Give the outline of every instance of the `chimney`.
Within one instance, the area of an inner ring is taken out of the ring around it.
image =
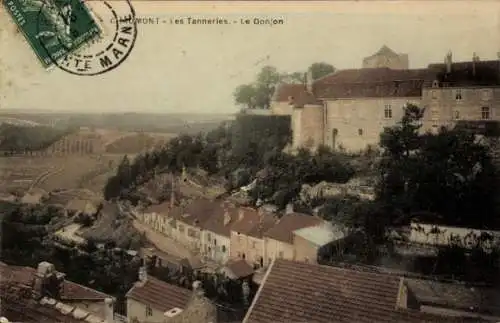
[[[142,265],[139,269],[138,277],[139,281],[145,283],[147,280],[147,270],[145,265]]]
[[[293,203],[288,203],[286,206],[285,214],[290,214],[294,212],[294,208]]]
[[[447,74],[451,73],[452,61],[452,53],[453,52],[449,51],[446,56],[445,58],[446,72]]]
[[[408,288],[405,282],[403,277],[401,277],[398,292],[396,303],[396,308],[405,309],[409,308],[408,307]]]
[[[202,286],[202,282],[198,280],[195,280],[192,285],[193,291],[193,295],[200,298],[204,296],[204,291]]]
[[[313,80],[312,71],[310,68],[306,74],[306,86],[307,92],[311,93],[312,95],[313,91]]]
[[[114,302],[112,298],[105,298],[104,303],[105,301],[105,322],[108,323],[114,323],[114,308],[113,304]]]
[[[472,62],[472,70],[473,76],[476,76],[476,62],[479,62],[479,58],[475,52],[473,53]]]
[[[248,282],[245,280],[242,285],[242,288],[243,302],[247,307],[249,304],[250,288]]]
[[[170,206],[172,209],[175,205],[175,197],[174,188],[175,190],[174,181],[174,177],[172,172],[171,174],[171,185],[170,202]]]
[[[231,220],[231,217],[228,211],[229,210],[225,210],[224,217],[224,226],[227,226]]]
[[[39,263],[34,279],[32,292],[33,298],[38,299],[42,298],[46,296],[51,297],[49,298],[59,299],[61,294],[63,290],[65,274],[57,272],[54,265],[48,262],[44,261]]]

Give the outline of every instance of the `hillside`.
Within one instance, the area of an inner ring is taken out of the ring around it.
[[[123,136],[107,145],[105,149],[107,153],[120,154],[133,154],[142,152],[165,145],[169,138],[176,136],[173,134],[164,134],[136,133],[130,133],[129,135]]]

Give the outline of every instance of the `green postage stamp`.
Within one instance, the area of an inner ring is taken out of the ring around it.
[[[74,52],[89,42],[101,36],[101,31],[90,11],[82,0],[3,0],[4,5],[23,34],[44,67],[48,68],[59,60]]]

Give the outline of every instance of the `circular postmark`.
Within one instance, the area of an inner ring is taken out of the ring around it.
[[[113,70],[126,60],[133,48],[137,37],[137,26],[134,9],[129,0],[113,2],[113,5],[104,0],[85,1],[81,0],[43,0],[37,19],[37,38],[46,55],[46,59],[50,61],[48,65],[54,65],[71,74],[86,76],[99,75]],[[111,19],[101,19],[94,13],[99,9],[111,13]]]

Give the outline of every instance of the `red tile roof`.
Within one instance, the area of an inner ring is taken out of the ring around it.
[[[308,92],[304,84],[279,84],[276,89],[274,95],[273,100],[279,102],[288,102],[296,106],[302,106],[306,104],[322,104],[312,93]]]
[[[271,266],[243,322],[248,323],[297,322],[332,323],[338,322],[347,323],[354,322],[358,323],[431,322],[439,323],[450,322],[466,322],[461,318],[452,318],[433,315],[407,309],[397,309],[396,304],[399,287],[400,279],[395,276],[357,271],[333,267],[282,260],[276,260]]]
[[[42,304],[31,297],[31,288],[15,282],[11,282],[7,283],[3,282],[0,288],[1,292],[0,294],[1,298],[0,315],[7,318],[12,322],[41,323],[82,323],[84,320],[90,313],[85,313],[80,309],[82,315],[81,319],[76,318],[72,313],[64,314],[53,306],[46,304]]]
[[[66,280],[65,279],[61,299],[65,300],[98,300],[100,301],[106,298],[112,298],[112,296],[106,294],[82,285]],[[29,267],[8,265],[0,261],[0,276],[2,281],[14,282],[21,285],[28,286],[32,285],[36,269]]]
[[[184,309],[191,298],[192,293],[190,290],[179,287],[165,282],[150,276],[149,275],[145,283],[137,282],[129,291],[126,296],[139,302],[148,305],[157,310],[165,312],[175,307],[182,309]]]
[[[192,226],[201,227],[208,221],[212,214],[216,213],[220,206],[219,203],[221,202],[207,199],[198,199],[193,201],[188,205],[183,207],[179,207],[172,209],[171,216],[180,221],[187,224]]]
[[[437,71],[434,69],[419,69],[397,70],[386,68],[365,68],[361,69],[353,69],[339,70],[323,77],[315,81],[313,85],[313,90],[314,96],[308,93],[305,89],[304,85],[298,84],[283,84],[278,87],[275,94],[274,100],[278,102],[287,102],[293,96],[295,105],[298,106],[310,103],[318,103],[319,99],[336,98],[384,97],[417,97],[421,96],[423,86],[430,84],[437,76]]]
[[[264,234],[265,237],[273,239],[291,244],[293,243],[293,231],[304,228],[318,225],[324,222],[323,220],[317,217],[305,214],[295,213],[285,215],[269,230]]]
[[[242,234],[258,238],[261,238],[268,229],[275,225],[277,218],[273,216],[273,215],[261,210],[259,214],[259,210],[252,208],[243,207],[239,209],[239,216],[237,221],[232,225],[231,230],[232,231]]]
[[[203,228],[216,234],[228,237],[230,237],[231,226],[238,220],[238,209],[234,206],[227,203],[221,202],[217,202],[216,206],[212,210],[212,212],[209,216],[208,220],[203,224]],[[226,219],[226,215],[228,222],[225,223]]]

